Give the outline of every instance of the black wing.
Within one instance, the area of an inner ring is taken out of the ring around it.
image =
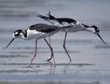
[[[36,24],[29,27],[30,30],[35,30],[40,32],[49,33],[54,31],[58,29],[59,29],[59,27],[50,25],[44,24]]]
[[[56,18],[57,21],[61,24],[63,23],[61,22],[66,22],[70,24],[71,23],[77,24],[76,23],[78,22],[76,20],[69,18]]]

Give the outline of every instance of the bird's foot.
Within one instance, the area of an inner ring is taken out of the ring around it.
[[[50,57],[46,60],[49,61],[53,58],[51,57]]]

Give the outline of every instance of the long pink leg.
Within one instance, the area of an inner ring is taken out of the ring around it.
[[[36,56],[37,52],[37,41],[36,39],[35,46],[35,51],[34,56],[29,64],[29,68],[32,62]]]
[[[51,40],[49,35],[49,44],[51,47]],[[52,53],[50,49],[50,57],[49,58],[53,57],[52,56],[51,53]]]
[[[70,60],[70,63],[72,61],[68,53],[68,52],[65,47],[65,43],[67,34],[67,30],[65,33],[64,44],[63,42],[63,47],[68,56]]]
[[[44,39],[45,41],[49,47],[51,51],[51,57],[46,61],[50,61],[48,60],[52,59],[53,56],[54,65],[56,66],[55,60],[52,47],[51,47],[45,38]]]
[[[46,60],[49,61],[52,59],[52,53],[50,49],[50,57]],[[51,47],[51,42],[50,37],[49,35],[49,44]]]

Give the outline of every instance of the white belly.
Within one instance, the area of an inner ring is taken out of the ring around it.
[[[24,40],[38,39],[36,40],[43,38],[47,38],[45,37],[51,36],[59,31],[59,30],[54,31],[49,33],[45,33],[34,30],[30,30],[32,31],[28,30],[27,33],[27,38]]]
[[[80,25],[75,25],[67,29],[68,32],[74,32],[81,31],[85,31],[85,27],[83,27]]]

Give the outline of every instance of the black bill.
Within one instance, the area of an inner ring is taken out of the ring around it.
[[[106,44],[100,35],[98,33],[99,38],[103,41],[104,44]]]
[[[6,47],[5,49],[11,44],[14,39],[14,37]]]

